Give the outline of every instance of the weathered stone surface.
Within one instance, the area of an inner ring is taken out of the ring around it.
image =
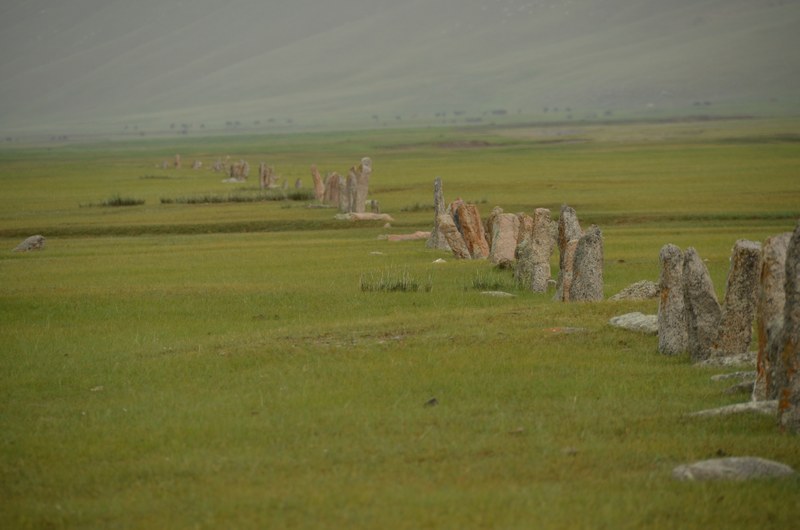
[[[325,187],[320,174],[316,165],[311,165],[311,174],[314,188],[315,200],[321,202],[324,198],[325,191]]]
[[[723,356],[710,356],[703,360],[696,362],[696,366],[732,367],[742,365],[751,366],[755,369],[757,355],[757,351],[752,351],[738,354]]]
[[[391,234],[386,236],[386,240],[395,242],[400,241],[406,241],[426,239],[430,238],[431,232],[423,231],[418,231],[411,234]]]
[[[642,280],[628,286],[618,293],[608,299],[612,301],[629,300],[645,300],[655,298],[658,296],[659,292],[658,284],[649,280]]]
[[[15,252],[24,252],[29,251],[40,250],[44,249],[45,243],[45,238],[41,235],[35,235],[27,238],[16,246],[13,250]]]
[[[444,200],[441,176],[434,179],[434,226],[431,232],[431,236],[426,243],[426,247],[441,250],[451,250],[439,226],[439,216],[446,214],[446,205]]]
[[[747,380],[751,380],[755,379],[756,375],[756,371],[737,371],[731,373],[719,374],[710,377],[711,381],[723,381],[732,379]]]
[[[742,353],[748,351],[752,336],[752,329],[758,292],[758,279],[761,251],[761,243],[739,239],[735,244],[732,251],[731,262],[727,281],[725,301],[722,310],[718,334],[712,346],[712,355],[729,355]]]
[[[327,175],[324,182],[323,203],[327,205],[335,206],[339,206],[339,196],[341,191],[339,187],[339,177],[338,173],[334,172]]]
[[[565,204],[561,206],[558,224],[557,242],[560,254],[559,263],[559,273],[556,290],[555,299],[566,301],[569,297],[569,291],[564,289],[564,275],[568,270],[572,271],[573,267],[571,261],[567,258],[574,259],[574,254],[568,256],[568,250],[567,248],[571,241],[580,239],[583,235],[583,231],[580,226],[576,213],[574,209]]]
[[[683,268],[682,272],[684,301],[686,309],[687,325],[687,346],[693,361],[699,361],[708,358],[711,354],[711,347],[716,338],[721,317],[721,310],[707,269],[694,248],[688,247],[684,255]]]
[[[559,276],[554,299],[560,301],[566,302],[570,301],[570,291],[574,276],[574,262],[579,240],[575,239],[568,242],[561,254],[563,258],[563,269],[559,271]]]
[[[345,213],[349,211],[350,199],[349,192],[349,188],[343,176],[338,175],[339,201],[338,205],[340,213]]]
[[[601,230],[593,224],[579,240],[575,252],[573,267],[573,278],[569,289],[569,301],[597,301],[603,299],[603,240]]]
[[[482,259],[489,257],[489,248],[486,239],[484,229],[477,206],[473,204],[462,203],[458,207],[457,211],[458,219],[458,225],[471,256],[474,259]]]
[[[517,296],[515,295],[507,292],[501,291],[482,291],[480,294],[482,295],[501,298],[511,298]]]
[[[463,259],[471,259],[471,255],[462,235],[457,228],[453,218],[448,212],[439,216],[439,227],[449,247],[456,258]]]
[[[767,415],[774,416],[777,410],[778,404],[777,400],[769,401],[751,401],[710,409],[700,411],[689,414],[690,417],[704,417],[725,416],[753,412]]]
[[[526,213],[519,213],[518,216],[520,223],[520,228],[519,228],[517,244],[519,246],[524,240],[532,237],[533,225],[533,217]]]
[[[379,214],[368,212],[349,212],[351,213],[338,214],[334,217],[338,220],[363,221],[384,221],[391,222],[395,220],[388,214]]]
[[[200,160],[195,159],[192,164],[191,168],[194,170],[198,170],[202,168],[202,161]]]
[[[302,180],[301,178],[297,178],[294,185],[294,188],[298,190],[301,189],[302,189],[303,185]]]
[[[775,382],[778,389],[779,410],[778,415],[781,427],[793,433],[800,433],[800,223],[799,221],[788,244],[785,267],[785,297],[783,327],[781,338],[779,356],[780,372],[775,374],[778,378]]]
[[[350,168],[346,182],[346,191],[347,203],[346,212],[356,212],[357,204],[357,179],[355,173],[355,168]],[[363,204],[361,210],[363,213]]]
[[[364,157],[359,165],[352,170],[355,177],[355,187],[356,185],[354,200],[355,202],[353,212],[364,212],[369,190],[369,183],[372,172],[372,161],[369,157]]]
[[[492,242],[489,257],[490,262],[498,266],[509,268],[513,265],[517,244],[517,239],[519,228],[519,219],[517,215],[513,214],[500,213],[494,217],[491,227],[493,233],[491,238]]]
[[[550,259],[556,242],[552,236],[552,221],[550,217],[550,210],[545,208],[537,208],[531,218],[530,227],[527,233],[517,247],[518,264],[515,273],[515,279],[519,285],[534,292],[546,292],[551,275]]]
[[[485,236],[489,247],[491,252],[493,232],[494,228],[494,223],[497,217],[503,214],[504,212],[502,208],[496,205],[492,210],[488,216],[485,221]]]
[[[659,335],[658,352],[672,356],[686,351],[688,347],[688,341],[686,311],[683,288],[683,265],[684,257],[680,248],[672,244],[666,244],[660,251],[661,274],[658,288],[660,292],[658,314]]]
[[[774,370],[779,366],[778,357],[779,348],[778,344],[783,325],[783,316],[785,301],[785,293],[784,289],[786,253],[791,236],[791,231],[779,235],[767,238],[762,246],[762,256],[760,272],[760,287],[756,310],[757,316],[756,326],[758,342],[757,376],[753,394],[753,400],[777,399],[777,390],[774,384]]]
[[[632,331],[653,335],[658,334],[658,326],[657,315],[647,315],[640,312],[633,312],[613,317],[609,320],[609,324],[615,327]]]
[[[702,461],[676,467],[672,473],[673,478],[684,481],[729,480],[741,481],[755,479],[791,477],[796,474],[792,468],[781,463],[757,457],[727,457]]]
[[[176,169],[180,169],[182,165],[181,159],[181,155],[180,154],[176,154],[174,160],[174,166]]]

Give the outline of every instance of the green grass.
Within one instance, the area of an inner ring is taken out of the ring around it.
[[[433,177],[443,176],[445,197],[488,197],[485,214],[496,204],[512,212],[565,203],[575,206],[582,223],[599,222],[605,238],[605,295],[609,297],[636,280],[658,278],[658,250],[667,242],[699,249],[722,296],[731,246],[739,237],[758,240],[793,228],[798,216],[800,145],[758,139],[797,126],[791,122],[725,123],[710,139],[689,123],[680,139],[647,138],[657,127],[630,125],[581,132],[589,143],[540,146],[529,131],[483,131],[492,148],[445,150],[440,144],[474,137],[474,131],[415,131],[286,137],[207,140],[159,146],[147,142],[0,153],[0,248],[0,363],[0,528],[280,528],[284,527],[355,528],[790,528],[797,520],[798,479],[749,483],[684,484],[669,478],[674,466],[720,454],[762,456],[800,468],[797,438],[779,433],[773,418],[754,416],[706,420],[686,418],[685,413],[741,400],[723,393],[728,384],[708,379],[717,369],[692,367],[687,356],[658,356],[655,338],[610,328],[608,318],[628,311],[656,312],[656,301],[557,304],[547,295],[516,290],[512,272],[496,270],[485,261],[458,261],[419,242],[387,242],[377,235],[431,228],[431,211],[400,208],[431,201]],[[187,160],[226,151],[255,161],[265,144],[285,177],[306,176],[310,163],[340,171],[367,153],[374,157],[373,194],[396,219],[392,227],[334,221],[332,211],[281,207],[281,203],[159,204],[157,197],[229,193],[216,173],[168,169],[169,179],[140,178],[163,154],[181,152]],[[79,208],[115,191],[148,200],[134,208]],[[35,233],[48,237],[45,251],[10,253],[21,237]],[[479,292],[499,288],[518,296],[492,299]],[[716,138],[753,137],[732,145]],[[565,334],[552,331],[567,326],[585,331]]]

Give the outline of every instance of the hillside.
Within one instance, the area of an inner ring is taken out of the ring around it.
[[[800,109],[800,71],[797,56],[800,3],[781,0],[754,3],[743,0],[658,1],[654,0],[339,0],[335,1],[301,0],[275,5],[253,0],[138,0],[134,3],[121,0],[9,0],[0,9],[0,133],[25,130],[206,130],[242,127],[315,127],[498,119],[557,120],[685,114],[796,114]]]

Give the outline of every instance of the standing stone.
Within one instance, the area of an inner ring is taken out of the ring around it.
[[[322,179],[316,165],[311,164],[311,174],[313,182],[314,188],[315,200],[319,202],[323,200],[325,191],[325,187],[322,181]]]
[[[569,269],[570,273],[573,269],[572,263],[568,261],[568,256],[570,259],[574,258],[574,254],[568,254],[567,248],[571,241],[578,240],[582,237],[583,233],[578,220],[577,215],[574,209],[564,204],[561,208],[558,223],[558,244],[560,257],[559,258],[559,275],[557,281],[555,299],[566,301],[569,297],[569,291],[564,289],[564,276]]]
[[[551,229],[552,223],[550,210],[545,208],[537,208],[533,217],[527,216],[531,221],[529,231],[517,248],[518,259],[517,268],[515,272],[515,279],[520,286],[534,292],[546,292],[551,275],[550,260],[555,244]],[[526,222],[524,217],[522,223]]]
[[[503,209],[499,206],[495,206],[492,210],[489,215],[486,219],[484,224],[486,240],[491,253],[494,224],[498,216],[504,213]]]
[[[514,262],[519,228],[519,219],[517,215],[513,214],[500,213],[495,215],[491,227],[493,232],[489,257],[490,262],[500,267],[510,268]]]
[[[194,170],[197,170],[202,168],[202,161],[200,160],[195,159],[192,164],[191,168]]]
[[[518,214],[520,225],[517,242],[518,247],[526,239],[532,238],[533,226],[533,217],[528,214],[523,212]]]
[[[603,240],[601,230],[593,224],[579,240],[575,252],[573,267],[573,278],[570,286],[569,297],[570,301],[598,301],[603,299]]]
[[[12,250],[15,252],[24,252],[38,250],[42,250],[45,245],[45,238],[41,235],[35,235],[27,238],[19,244]]]
[[[349,211],[350,198],[349,195],[349,188],[346,184],[345,180],[342,176],[337,174],[338,180],[337,186],[339,190],[339,205],[338,203],[340,213],[348,213]]]
[[[368,201],[370,205],[370,211],[371,213],[380,214],[380,204],[378,200],[372,200]]]
[[[755,315],[755,310],[758,291],[758,278],[761,255],[761,243],[739,239],[735,244],[732,252],[731,261],[726,287],[726,293],[721,315],[718,335],[712,346],[713,353],[720,356],[741,354],[748,351],[752,336],[752,326]]]
[[[718,328],[721,318],[721,311],[708,270],[693,247],[688,247],[685,252],[682,272],[684,303],[686,308],[688,349],[693,361],[700,361],[708,358],[711,353],[711,347],[717,336]]]
[[[267,188],[267,180],[266,165],[264,162],[260,162],[258,169],[260,190],[263,190]]]
[[[672,244],[667,244],[660,250],[661,273],[659,285],[660,293],[658,312],[658,351],[664,354],[671,355],[683,353],[687,350],[688,344],[687,326],[682,277],[684,256],[680,248]]]
[[[439,226],[439,217],[446,213],[446,206],[444,201],[441,177],[437,176],[434,181],[434,226],[431,232],[431,236],[426,243],[426,247],[441,250],[451,250]]]
[[[346,213],[363,213],[363,204],[360,212],[357,211],[357,179],[355,173],[355,168],[350,168],[346,184],[347,208]]]
[[[788,244],[785,267],[785,291],[784,320],[779,361],[782,366],[780,373],[780,380],[775,381],[778,388],[778,416],[781,427],[793,433],[800,433],[800,223],[799,221]]]
[[[458,229],[451,215],[447,213],[443,213],[438,220],[438,225],[449,247],[452,251],[455,257],[461,259],[471,259],[471,255],[462,235]]]
[[[181,156],[180,154],[176,154],[174,160],[174,167],[177,169],[181,169]]]
[[[458,221],[458,225],[471,255],[472,259],[482,259],[489,257],[489,248],[486,239],[484,229],[477,206],[473,204],[462,203],[457,209]]]
[[[339,186],[340,176],[335,171],[326,177],[324,188],[324,192],[323,201],[325,205],[338,206],[340,199],[340,194],[342,191]]]
[[[297,178],[295,182],[294,188],[297,190],[302,189],[303,186],[301,178]]]
[[[779,338],[781,334],[785,301],[785,266],[787,250],[791,235],[791,231],[766,239],[762,247],[762,257],[760,271],[760,286],[757,304],[757,316],[756,325],[758,342],[757,375],[753,392],[753,400],[777,399],[777,390],[774,384],[774,371],[778,366]]]
[[[560,286],[557,285],[557,290],[554,299],[559,301],[568,302],[571,300],[570,296],[571,288],[574,277],[574,268],[575,256],[579,241],[578,239],[574,239],[567,242],[562,255],[564,258],[564,269],[559,272],[559,278],[562,282]]]
[[[361,208],[357,210],[357,212],[364,212],[369,192],[369,183],[372,172],[372,161],[369,157],[364,157],[357,169],[356,176],[356,185],[357,183],[356,196],[357,208]]]

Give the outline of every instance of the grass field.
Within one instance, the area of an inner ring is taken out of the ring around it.
[[[793,228],[800,215],[800,122],[750,120],[495,129],[438,129],[173,140],[0,148],[0,249],[0,357],[0,528],[791,528],[799,518],[800,479],[737,483],[678,484],[669,475],[676,465],[720,455],[762,456],[800,468],[799,439],[779,432],[773,418],[751,415],[720,419],[690,419],[685,413],[748,399],[723,394],[730,383],[709,381],[720,369],[692,367],[687,356],[667,357],[656,354],[656,338],[610,328],[608,318],[629,311],[656,312],[656,301],[559,304],[546,295],[516,291],[509,271],[494,271],[486,261],[459,262],[418,242],[387,242],[378,235],[431,229],[432,179],[441,175],[446,199],[474,200],[485,215],[496,205],[513,212],[571,204],[584,225],[598,223],[605,238],[605,295],[609,297],[634,281],[659,278],[658,250],[666,243],[698,248],[722,297],[730,249],[738,238],[758,240]],[[207,166],[224,156],[269,164],[292,185],[297,177],[310,187],[309,165],[343,173],[364,155],[374,158],[371,194],[395,220],[391,228],[333,220],[333,210],[307,208],[304,201],[163,204],[176,197],[257,193],[253,184],[226,184],[212,171],[187,169],[195,157]],[[414,292],[361,292],[361,279],[401,273],[428,287]],[[9,252],[22,238],[39,233],[48,238],[42,252]],[[481,295],[474,285],[493,283],[517,296],[502,300]],[[100,206],[111,197],[137,199],[133,206]],[[178,152],[185,169],[159,169]],[[553,331],[566,326],[584,329],[576,334]]]

